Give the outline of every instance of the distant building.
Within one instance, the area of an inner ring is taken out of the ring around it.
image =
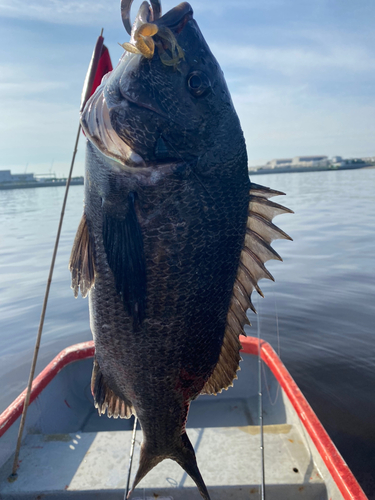
[[[375,165],[375,157],[353,158],[346,159],[340,156],[334,156],[330,158],[324,155],[316,155],[314,156],[297,156],[293,158],[274,159],[261,166],[253,167],[249,168],[249,172],[254,171],[261,173],[262,171],[279,170],[280,172],[295,171],[300,171],[304,168],[321,169],[328,169],[332,168],[335,169],[344,167],[349,168],[359,168],[362,166],[366,166]]]
[[[12,174],[12,181],[15,182],[26,182],[35,181],[33,172],[28,174]]]
[[[11,174],[11,170],[0,170],[0,183],[15,182],[23,183],[26,182],[35,181],[34,175],[33,173],[25,174]]]
[[[297,167],[295,166],[304,167],[327,167],[330,163],[330,162],[327,156],[297,156],[293,158],[292,163],[292,167]]]
[[[266,168],[271,168],[286,167],[290,167],[292,163],[292,159],[288,158],[290,159],[274,159],[266,163]]]
[[[12,175],[10,170],[0,170],[0,183],[11,182],[12,182]]]

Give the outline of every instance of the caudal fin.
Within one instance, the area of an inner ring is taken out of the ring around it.
[[[179,457],[174,458],[179,465],[184,469],[189,476],[193,479],[197,486],[200,493],[204,500],[211,500],[209,495],[205,484],[198,468],[195,453],[190,441],[186,433],[181,435],[182,444],[182,448]]]
[[[156,456],[142,444],[141,449],[139,467],[132,488],[127,497],[129,499],[131,494],[138,484],[148,472],[164,459],[169,458],[175,460],[195,482],[201,495],[204,500],[211,500],[202,477],[198,468],[194,450],[186,433],[181,435],[181,440],[175,450],[168,455],[162,456]]]

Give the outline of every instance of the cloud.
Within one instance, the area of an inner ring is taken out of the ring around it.
[[[215,0],[215,2],[205,0],[205,2],[198,2],[192,6],[195,12],[208,12],[212,15],[222,15],[228,13],[229,10],[238,10],[239,14],[247,10],[267,10],[285,4],[285,0],[264,0],[261,2],[258,0],[231,0],[230,4],[227,0]],[[238,19],[240,22],[240,17]]]
[[[13,18],[45,21],[57,24],[78,24],[89,25],[98,22],[108,22],[113,21],[115,14],[119,15],[119,3],[99,1],[91,2],[86,1],[42,0],[31,0],[29,3],[24,0],[0,0],[0,15]]]
[[[89,1],[65,0],[32,0],[28,2],[25,0],[0,0],[0,15],[13,18],[45,21],[57,24],[89,25],[99,23],[110,23],[118,20],[120,15],[119,2],[115,2],[98,0],[90,2]],[[204,1],[193,3],[194,11],[201,13],[208,12],[212,15],[221,16],[228,11],[228,0],[220,0],[210,1],[206,0]],[[273,6],[282,5],[285,0],[264,0],[262,3],[257,0],[231,0],[230,9],[236,8],[242,11],[250,9],[267,9]],[[164,13],[176,6],[179,2],[175,0],[166,0],[161,2]],[[133,17],[141,2],[140,1],[136,1],[132,10]]]
[[[68,84],[63,81],[58,81],[46,80],[43,78],[39,78],[34,74],[35,68],[28,68],[23,65],[0,65],[0,92],[3,97],[3,100],[7,100],[18,97],[33,94],[37,94],[44,95],[46,91],[64,89],[68,88]]]
[[[65,103],[51,103],[35,96],[28,96],[21,99],[14,97],[2,102],[1,107],[2,120],[0,122],[1,157],[0,164],[1,168],[11,168],[8,166],[30,163],[51,162],[52,160],[69,162],[74,143],[74,139],[78,125],[78,108]]]
[[[313,94],[307,86],[295,86],[293,90],[287,85],[270,85],[266,86],[248,85],[232,95],[244,132],[247,143],[250,164],[262,164],[264,160],[269,160],[273,158],[292,157],[301,154],[314,154],[339,155],[351,157],[374,155],[372,139],[375,133],[375,123],[373,119],[375,106],[367,103],[359,104],[355,98],[348,99],[345,103],[332,96],[323,96],[319,93]]]
[[[103,24],[109,24],[120,20],[120,7],[119,2],[98,0],[91,1],[63,0],[32,0],[28,2],[24,0],[0,0],[0,15],[20,19],[37,20],[60,24],[84,25]],[[165,12],[179,3],[170,1],[168,2],[163,2],[163,11]],[[141,2],[135,2],[132,11],[134,16]]]
[[[372,155],[374,127],[373,84],[375,56],[372,46],[373,36],[369,31],[363,32],[367,25],[364,17],[352,19],[344,10],[339,24],[334,13],[323,17],[330,2],[306,3],[308,7],[286,0],[233,0],[230,4],[225,0],[191,1],[199,22],[213,52],[223,68],[244,129],[251,161],[303,154],[337,154],[348,156]],[[119,50],[115,43],[122,40],[124,31],[121,23],[118,0],[98,0],[78,2],[74,0],[0,0],[0,15],[33,22],[4,21],[10,48],[3,48],[3,60],[10,64],[0,66],[1,116],[1,162],[4,168],[9,164],[23,165],[27,162],[49,165],[52,160],[69,163],[78,117],[79,96],[91,51],[92,26],[106,27],[106,38],[112,57]],[[164,13],[177,4],[177,0],[162,0]],[[67,26],[39,25],[35,20],[62,24]],[[141,1],[136,0],[132,12],[132,19]],[[70,28],[71,23],[82,28]]]
[[[253,70],[259,68],[270,70],[289,76],[299,74],[303,77],[317,71],[333,71],[340,70],[352,72],[356,71],[366,72],[375,70],[375,56],[364,47],[341,45],[333,45],[325,44],[321,47],[302,48],[298,47],[267,47],[255,45],[227,45],[214,43],[211,48],[219,60],[226,66]]]

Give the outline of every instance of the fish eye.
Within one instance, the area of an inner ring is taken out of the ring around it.
[[[211,83],[209,79],[206,74],[200,71],[193,71],[188,77],[188,82],[187,80],[188,87],[192,95],[199,97],[205,95],[211,88]]]

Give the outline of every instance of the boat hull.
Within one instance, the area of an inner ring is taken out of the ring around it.
[[[19,421],[24,401],[24,392],[0,417],[0,490],[2,500],[38,498],[49,499],[69,498],[122,499],[126,483],[132,431],[132,420],[116,420],[98,416],[94,408],[89,386],[94,350],[92,341],[65,349],[34,381],[23,446],[21,450],[18,478],[11,484],[7,479],[10,474]],[[261,356],[264,362],[263,396],[266,485],[267,499],[288,500],[292,498],[328,500],[366,500],[365,495],[290,375],[269,344],[261,341]],[[232,498],[237,500],[258,498],[261,471],[260,456],[260,429],[258,423],[258,339],[241,337],[243,348],[241,370],[233,388],[217,396],[202,396],[192,403],[188,421],[187,431],[197,454],[197,459],[212,498],[216,500]],[[169,500],[200,499],[199,493],[190,479],[176,463],[166,460],[149,473],[132,495],[132,500],[149,499]],[[134,474],[139,456],[141,433],[140,429],[137,434],[134,459]]]

